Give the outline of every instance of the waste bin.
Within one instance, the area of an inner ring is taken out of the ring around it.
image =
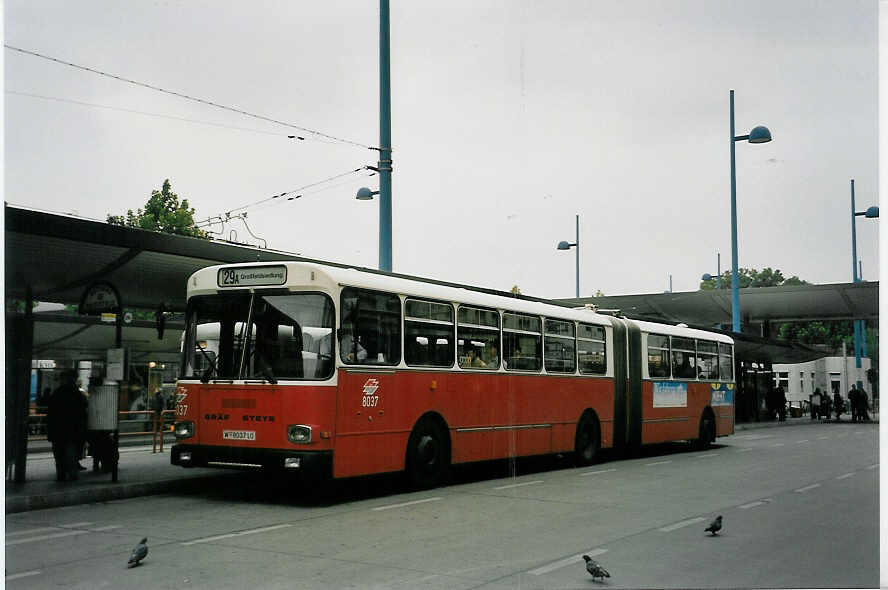
[[[117,384],[105,384],[93,387],[89,396],[87,434],[91,453],[93,457],[93,471],[99,471],[100,467],[104,471],[110,471],[112,475],[112,481],[117,481],[118,475],[119,451],[118,447],[119,435],[119,389]]]

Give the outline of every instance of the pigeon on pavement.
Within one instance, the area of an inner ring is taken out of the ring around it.
[[[147,538],[143,538],[133,549],[130,557],[128,561],[128,569],[136,566],[148,555]]]
[[[720,515],[713,520],[705,530],[706,532],[710,532],[712,536],[715,536],[720,529],[721,531],[722,525],[722,516]]]
[[[602,582],[605,577],[611,577],[608,571],[604,569],[601,565],[587,555],[582,556],[586,563],[586,569],[592,576],[594,581],[597,577],[602,579]]]

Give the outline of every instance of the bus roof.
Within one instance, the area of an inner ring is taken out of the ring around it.
[[[274,263],[260,262],[210,266],[195,272],[188,280],[187,296],[215,294],[226,291],[247,290],[247,287],[219,287],[218,274],[219,269],[276,267],[285,266],[287,270],[287,282],[283,285],[253,287],[258,290],[287,288],[318,288],[330,292],[340,287],[356,287],[395,293],[409,297],[418,297],[543,316],[550,318],[560,318],[607,326],[612,325],[612,317],[587,308],[573,308],[538,298],[424,278],[390,274],[358,268],[297,261],[284,261]],[[643,331],[669,335],[700,338],[729,343],[733,342],[729,336],[685,327],[631,320]]]

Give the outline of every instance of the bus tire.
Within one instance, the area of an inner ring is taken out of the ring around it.
[[[430,417],[424,417],[415,426],[408,440],[406,459],[406,471],[411,486],[420,489],[432,488],[442,484],[446,479],[449,471],[451,456],[450,443],[446,427],[440,421]]]
[[[600,447],[601,443],[600,426],[597,418],[594,413],[590,411],[586,411],[581,417],[577,427],[575,439],[575,461],[578,466],[584,466],[592,464],[598,461],[600,457]]]
[[[709,448],[711,444],[715,441],[716,433],[715,418],[711,411],[707,408],[701,417],[699,428],[699,433],[698,438],[692,441],[694,449],[703,450]]]

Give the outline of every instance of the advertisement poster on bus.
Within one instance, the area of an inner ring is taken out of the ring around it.
[[[687,383],[680,382],[658,381],[653,383],[653,407],[657,408],[670,407],[687,407]]]
[[[734,385],[725,383],[711,383],[711,406],[733,406],[734,402]]]

